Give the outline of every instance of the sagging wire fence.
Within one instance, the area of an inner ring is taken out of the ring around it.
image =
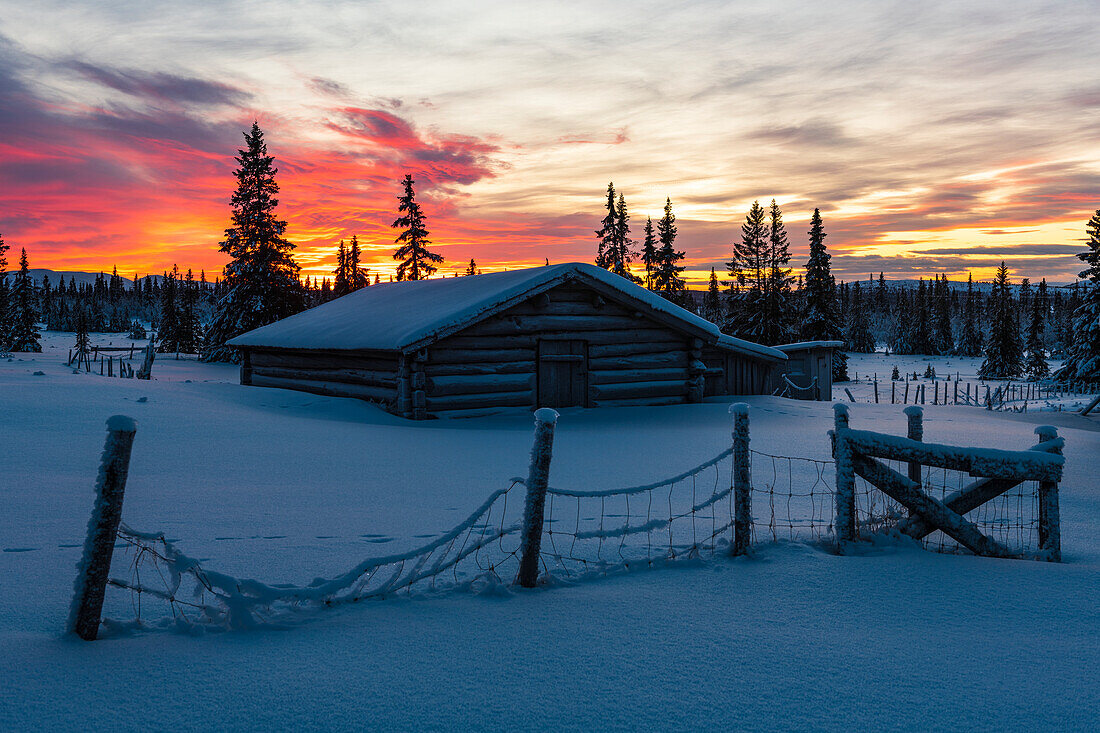
[[[270,584],[213,571],[162,533],[138,532],[121,522],[122,499],[136,425],[129,418],[111,417],[97,485],[97,496],[77,579],[69,628],[85,639],[95,639],[101,624],[116,631],[165,627],[185,629],[238,629],[287,623],[312,609],[408,594],[428,595],[459,590],[477,592],[647,568],[708,556],[749,554],[752,545],[785,541],[813,542],[844,553],[855,541],[885,534],[906,534],[934,551],[1041,556],[1058,560],[1058,539],[1050,537],[1051,516],[1057,525],[1057,483],[1051,492],[1052,465],[1060,460],[1061,440],[1047,427],[1029,456],[1044,453],[1042,466],[974,467],[962,459],[916,462],[908,455],[879,455],[880,474],[846,470],[853,459],[849,444],[861,437],[839,418],[832,434],[834,458],[822,459],[771,454],[749,447],[749,406],[733,404],[732,446],[687,471],[651,484],[612,489],[553,487],[548,482],[557,412],[538,409],[529,473],[491,494],[467,519],[432,541],[408,551],[365,560],[341,574],[302,585]],[[891,446],[894,439],[919,443],[923,433],[920,408],[910,407],[907,439],[870,433]],[[102,620],[106,588],[118,589],[107,610],[125,621]],[[930,500],[959,521],[926,512]],[[904,493],[883,480],[909,476]],[[974,546],[973,532],[989,537],[989,545]],[[959,542],[958,521],[971,528]],[[977,491],[967,476],[999,476],[979,479]],[[914,504],[913,493],[926,497]]]

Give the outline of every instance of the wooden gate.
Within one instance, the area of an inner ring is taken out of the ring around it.
[[[924,443],[920,407],[908,407],[909,437],[903,437],[852,429],[848,425],[848,405],[834,404],[836,426],[832,432],[836,470],[836,538],[841,549],[858,537],[855,494],[855,475],[859,476],[908,510],[909,516],[898,523],[897,531],[919,540],[938,529],[975,554],[998,557],[1018,556],[965,518],[966,514],[1026,481],[1038,481],[1038,542],[1040,559],[1060,562],[1060,530],[1058,485],[1063,473],[1064,459],[1061,453],[1064,443],[1053,427],[1043,426],[1036,429],[1041,443],[1021,451],[971,448]],[[966,472],[977,480],[940,500],[927,493],[921,483],[921,465]],[[880,459],[908,462],[908,476],[902,475],[883,463]]]
[[[556,407],[587,406],[588,384],[588,355],[587,342],[582,340],[547,340],[538,341],[538,388],[537,403],[539,407]]]

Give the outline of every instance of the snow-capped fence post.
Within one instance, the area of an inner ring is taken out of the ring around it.
[[[848,406],[842,403],[834,403],[834,416],[833,447],[836,469],[836,518],[835,527],[838,549],[843,550],[844,543],[854,541],[856,520],[855,503],[855,477],[851,449],[844,432],[849,428],[849,419]]]
[[[146,348],[143,363],[137,373],[137,379],[142,380],[149,380],[151,377],[151,371],[155,356],[154,344],[155,334],[151,332],[149,342]]]
[[[1059,484],[1055,481],[1040,481],[1038,487],[1038,512],[1039,516],[1038,529],[1039,548],[1047,560],[1060,563],[1060,525]],[[1056,427],[1051,426],[1038,426],[1035,431],[1040,443],[1056,440],[1058,436]],[[1062,448],[1056,445],[1051,451],[1062,456]]]
[[[914,405],[905,408],[904,413],[907,418],[907,437],[912,440],[917,441],[923,441],[923,411],[921,407]],[[920,487],[922,481],[922,468],[920,462],[908,462],[908,478]]]
[[[121,516],[125,487],[137,423],[132,418],[116,415],[107,420],[108,435],[103,449],[96,487],[96,498],[88,526],[81,560],[77,567],[78,571],[68,623],[68,630],[86,641],[96,640],[113,551]]]
[[[535,430],[528,476],[526,485],[527,489],[521,543],[521,557],[517,581],[522,587],[531,588],[537,584],[539,562],[544,521],[545,500],[548,484],[549,469],[552,456],[554,431],[559,414],[551,408],[541,408],[535,411]]]
[[[735,518],[734,523],[734,540],[731,553],[736,556],[747,554],[751,541],[752,520],[751,501],[751,478],[749,444],[750,444],[748,406],[744,403],[736,403],[730,406],[729,411],[733,416],[733,449],[734,471],[733,481]]]

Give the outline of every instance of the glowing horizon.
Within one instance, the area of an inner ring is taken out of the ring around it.
[[[279,169],[280,205],[303,277],[331,277],[337,242],[357,234],[371,273],[391,274],[396,200],[404,173],[415,177],[435,249],[447,258],[441,273],[461,272],[472,257],[486,271],[552,262],[592,261],[607,181],[627,196],[634,238],[671,196],[691,285],[702,286],[712,266],[721,276],[749,204],[776,198],[784,212],[797,270],[806,261],[808,216],[821,207],[837,278],[853,281],[881,271],[891,278],[984,278],[1003,258],[1016,275],[1067,283],[1077,273],[1085,222],[1100,205],[1100,142],[1093,131],[1100,104],[1100,50],[1064,41],[1090,20],[1086,9],[1070,3],[1035,4],[1009,13],[996,3],[925,9],[852,3],[846,11],[786,2],[764,10],[705,1],[668,12],[661,4],[595,7],[585,3],[478,5],[479,13],[452,3],[346,5],[228,2],[217,13],[167,4],[142,6],[44,1],[31,6],[0,2],[0,234],[13,249],[26,248],[34,268],[156,274],[177,265],[214,277],[226,260],[217,250],[228,216],[235,153],[249,124],[257,118]]]

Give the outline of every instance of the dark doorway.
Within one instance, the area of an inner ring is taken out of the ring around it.
[[[538,345],[538,407],[556,407],[587,406],[587,361],[587,342],[582,340],[539,340]]]

